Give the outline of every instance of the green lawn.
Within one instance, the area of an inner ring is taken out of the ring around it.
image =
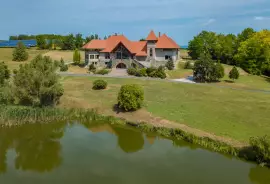
[[[33,59],[33,58],[39,54],[43,54],[49,51],[46,50],[37,50],[36,48],[32,48],[28,49],[27,50],[29,54],[29,57],[27,61],[22,62],[12,61],[12,53],[14,49],[12,48],[0,48],[0,61],[4,61],[8,66],[10,70],[17,69],[21,63],[22,64],[23,64],[28,62]]]
[[[113,112],[111,108],[116,104],[117,94],[122,84],[133,83],[143,85],[145,92],[145,105],[144,110],[151,113],[152,115],[183,124],[221,136],[229,137],[241,141],[247,141],[252,136],[262,136],[270,133],[270,123],[269,119],[270,105],[270,94],[237,90],[233,90],[226,88],[220,88],[215,86],[177,83],[173,83],[164,81],[153,81],[137,79],[104,78],[109,84],[107,91],[92,91],[92,81],[97,78],[87,77],[66,77],[62,79],[65,90],[65,94],[61,101],[61,106],[70,107],[90,107],[100,109],[105,112]],[[140,116],[141,111],[129,114],[138,119],[147,121],[144,115]]]

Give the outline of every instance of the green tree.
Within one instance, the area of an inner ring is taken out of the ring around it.
[[[194,80],[200,82],[212,82],[217,81],[222,78],[224,77],[224,67],[219,63],[216,64],[211,58],[212,57],[208,54],[201,54],[201,55],[198,61],[196,61],[193,68],[193,72]]]
[[[130,84],[126,85],[123,85],[120,90],[118,96],[118,107],[126,111],[131,111],[139,109],[142,106],[144,98],[144,92],[141,86],[140,86],[136,84]]]
[[[239,72],[235,66],[234,66],[230,72],[229,73],[229,78],[233,80],[233,81],[239,78]]]
[[[173,61],[171,58],[166,64],[166,66],[168,69],[169,70],[173,70],[175,66]]]
[[[270,69],[270,31],[268,30],[264,30],[254,34],[254,35],[245,41],[240,44],[237,55],[235,55],[235,61],[236,59],[238,65],[242,68],[249,73],[256,75],[259,75],[267,73]]]
[[[83,41],[84,41],[82,37],[82,34],[76,34],[75,39],[75,46],[78,50],[79,49],[83,46]]]
[[[63,94],[63,89],[61,84],[59,80],[60,76],[56,74],[57,67],[50,57],[43,57],[39,55],[28,64],[22,65],[21,64],[19,70],[15,70],[14,75],[12,86],[12,91],[14,98],[16,104],[36,106],[52,106],[58,103],[60,98]]]
[[[6,80],[10,78],[10,72],[7,65],[3,62],[0,62],[0,87],[4,85],[5,81]]]
[[[28,51],[27,53],[25,45],[22,42],[18,42],[17,46],[13,51],[13,61],[26,61],[28,58]]]
[[[73,62],[77,65],[79,65],[81,61],[80,51],[77,49],[75,49],[73,55]]]
[[[237,38],[235,35],[231,34],[225,35],[221,34],[217,36],[217,43],[214,48],[214,59],[220,60],[222,63],[229,64],[235,64],[234,57],[237,51]]]
[[[75,39],[73,34],[71,34],[62,38],[61,49],[64,50],[74,50],[75,48]]]
[[[245,41],[252,37],[255,33],[256,33],[254,29],[250,28],[245,28],[247,29],[244,29],[241,33],[237,35],[238,42],[240,43]]]
[[[217,42],[217,38],[216,33],[212,32],[202,31],[199,35],[195,36],[193,40],[190,41],[188,46],[189,54],[190,55],[192,59],[198,59],[202,53],[207,54],[207,53],[211,55],[212,57],[214,54],[214,49],[216,46]]]
[[[37,46],[39,49],[46,49],[47,47],[47,45],[45,37],[41,35],[37,35],[39,36],[36,36]]]

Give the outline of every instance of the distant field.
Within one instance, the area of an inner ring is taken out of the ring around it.
[[[28,62],[33,59],[33,58],[39,54],[43,54],[49,51],[46,50],[37,50],[36,48],[32,48],[28,49],[27,50],[29,54],[29,57],[27,61],[22,62],[12,61],[12,54],[14,49],[12,48],[0,48],[0,61],[4,61],[8,66],[10,70],[17,69],[21,63],[22,64],[23,64]]]
[[[68,51],[52,50],[54,51],[50,51],[44,54],[44,56],[49,56],[54,60],[58,60],[58,61],[62,58],[65,60],[63,61],[69,62],[73,61],[73,51]],[[83,51],[80,51],[81,55],[81,61],[84,61],[85,59],[85,55]]]

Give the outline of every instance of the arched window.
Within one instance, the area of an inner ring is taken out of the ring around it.
[[[153,55],[153,51],[151,47],[150,49],[150,57],[154,56]]]

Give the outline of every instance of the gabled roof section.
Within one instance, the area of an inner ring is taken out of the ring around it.
[[[136,53],[136,56],[147,56],[147,41],[140,41],[136,42],[131,42],[131,45],[134,53]]]
[[[162,35],[162,36],[158,38],[158,40],[156,44],[156,48],[171,49],[180,49],[179,45],[172,39],[165,34]]]
[[[105,49],[106,47],[106,40],[93,40],[89,42],[83,46],[83,49]]]
[[[130,41],[123,35],[116,35],[109,37],[106,41],[107,45],[106,43],[106,48],[100,52],[112,52],[115,48],[115,47],[121,43],[132,53],[134,53],[132,49]]]
[[[148,41],[157,41],[158,39],[153,30],[149,33],[149,34],[147,38],[145,39]]]

